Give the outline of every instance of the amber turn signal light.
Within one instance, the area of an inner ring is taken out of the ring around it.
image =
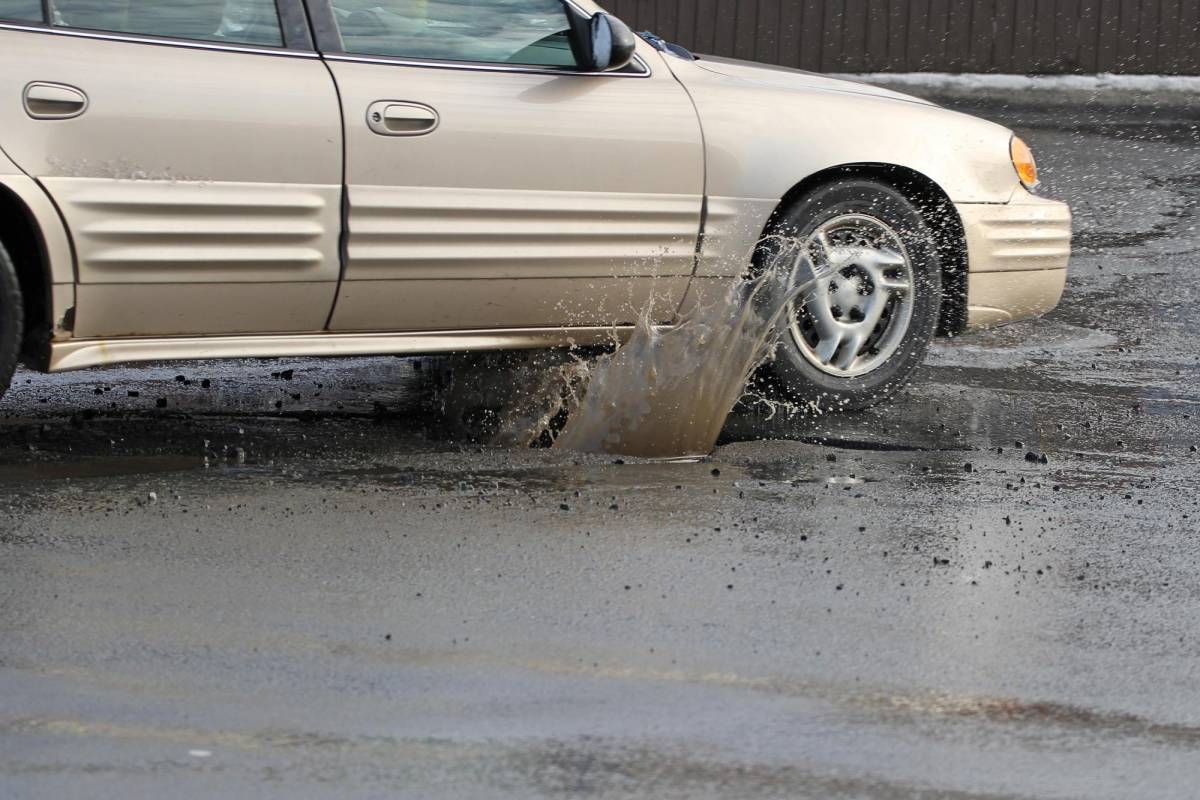
[[[1025,187],[1032,189],[1039,184],[1036,162],[1032,151],[1026,143],[1017,136],[1013,136],[1010,147],[1012,161],[1020,180]]]

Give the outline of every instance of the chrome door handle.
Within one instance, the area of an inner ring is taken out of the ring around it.
[[[44,82],[32,82],[26,86],[23,92],[23,103],[26,111],[32,118],[52,120],[73,118],[82,114],[88,109],[88,96],[80,89],[64,84]]]
[[[428,134],[436,129],[440,121],[439,115],[434,109],[423,104],[404,101],[383,100],[372,103],[367,109],[367,123],[369,128],[377,134],[388,136],[414,136]]]

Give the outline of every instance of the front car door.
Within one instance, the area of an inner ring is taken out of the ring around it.
[[[703,200],[703,151],[699,124],[691,101],[653,49],[641,42],[636,62],[617,73],[585,74],[576,68],[566,36],[568,16],[562,0],[334,0],[309,2],[322,51],[335,78],[343,104],[347,156],[348,220],[345,274],[331,325],[334,330],[430,330],[611,325],[632,322],[651,301],[659,321],[672,317],[692,275]]]
[[[75,334],[80,337],[317,331],[325,328],[340,276],[338,241],[341,230],[342,160],[340,113],[333,81],[310,43],[301,0],[194,0],[170,3],[159,0],[52,0],[31,6],[23,0],[0,0],[0,11],[25,4],[0,22],[0,130],[8,157],[43,186],[65,217],[76,250],[78,291]]]

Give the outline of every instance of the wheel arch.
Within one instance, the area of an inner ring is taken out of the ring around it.
[[[54,311],[50,253],[44,235],[34,213],[18,194],[9,187],[0,182],[0,240],[12,259],[16,272],[22,299],[24,325],[21,354],[22,360],[36,368],[46,369],[49,357],[49,343],[52,335]]]
[[[767,235],[787,208],[801,198],[822,186],[846,180],[870,180],[892,187],[915,205],[934,232],[943,277],[942,306],[938,329],[939,335],[956,335],[965,331],[967,318],[968,263],[963,223],[948,194],[931,178],[909,167],[883,163],[851,163],[828,168],[812,174],[793,186],[785,193],[768,218],[762,235]]]

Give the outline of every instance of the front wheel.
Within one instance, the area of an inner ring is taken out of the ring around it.
[[[9,386],[18,361],[21,345],[23,325],[23,308],[19,284],[12,260],[4,246],[0,243],[0,398],[4,395]]]
[[[772,228],[773,234],[807,241],[813,261],[829,268],[813,290],[791,305],[780,320],[780,340],[768,369],[788,399],[824,410],[858,410],[880,403],[898,390],[925,356],[936,330],[941,304],[941,270],[935,236],[914,204],[890,186],[863,180],[847,180],[820,187],[785,210]],[[756,256],[758,268],[765,268],[770,253],[765,247]]]

